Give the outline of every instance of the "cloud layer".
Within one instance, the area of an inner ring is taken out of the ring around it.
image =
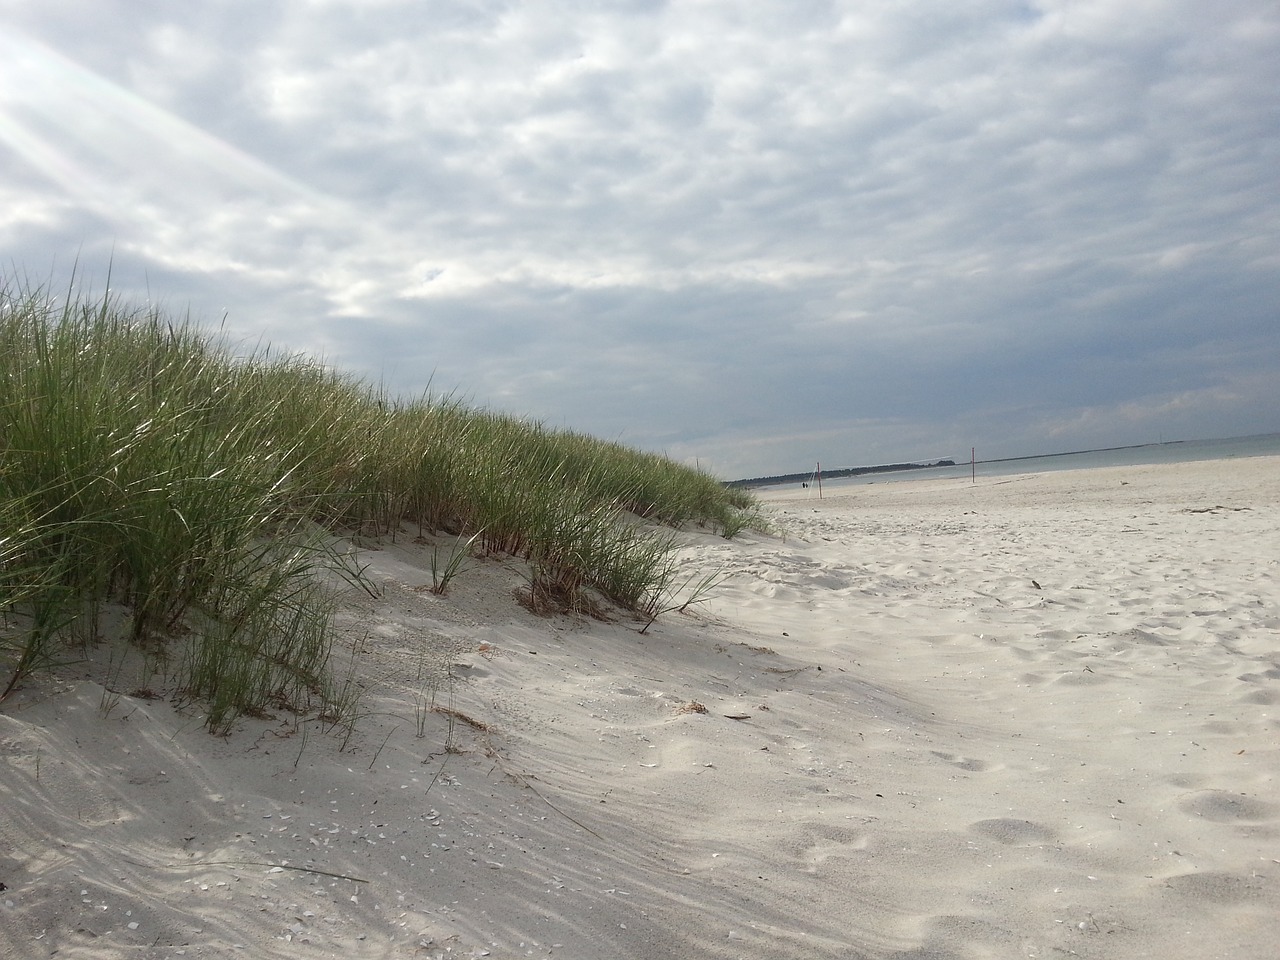
[[[454,389],[478,403],[700,461],[726,477],[964,453],[974,444],[991,456],[1280,430],[1274,395],[1280,376],[1280,193],[1275,91],[1280,88],[1280,14],[1270,2],[1176,0],[946,3],[513,2],[322,0],[192,5],[93,0],[46,6],[0,0],[0,249],[7,272],[63,276],[77,259],[84,276],[136,297],[152,296],[243,338],[311,352],[404,393]]]

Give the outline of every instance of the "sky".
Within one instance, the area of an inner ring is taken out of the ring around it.
[[[429,392],[673,456],[727,479],[909,460],[988,458],[1280,431],[1280,6],[1273,0],[785,0],[221,0],[178,4],[153,0],[0,0],[0,274],[12,282],[82,286],[187,317],[239,345],[303,352],[409,399]]]

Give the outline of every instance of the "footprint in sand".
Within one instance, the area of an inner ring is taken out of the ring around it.
[[[1009,818],[996,818],[978,821],[970,825],[970,829],[983,836],[1007,846],[1039,844],[1053,842],[1057,835],[1049,828],[1032,821]]]
[[[1240,674],[1237,679],[1247,682],[1258,683],[1267,680],[1271,680],[1280,679],[1280,667],[1273,667],[1264,671],[1253,673]]]
[[[796,856],[806,864],[805,871],[812,873],[821,865],[833,858],[848,857],[867,853],[871,845],[871,836],[867,833],[835,827],[821,823],[808,823],[800,826],[799,835],[795,839],[793,849]]]
[[[1277,805],[1242,795],[1219,790],[1207,790],[1179,802],[1179,808],[1189,814],[1219,823],[1259,823],[1276,819],[1280,814],[1280,809]]]
[[[1110,682],[1113,678],[1104,673],[1095,671],[1091,668],[1074,670],[1062,674],[1050,681],[1051,685],[1074,686],[1091,686],[1104,684]]]
[[[0,756],[7,756],[23,758],[34,755],[34,751],[26,742],[13,738],[5,737],[0,739]]]
[[[1280,690],[1275,689],[1273,685],[1268,685],[1266,681],[1273,681],[1280,678],[1280,667],[1273,667],[1264,671],[1242,674],[1237,677],[1238,680],[1251,685],[1258,685],[1258,689],[1253,689],[1248,693],[1238,698],[1240,702],[1264,705],[1272,705],[1280,702]]]
[[[988,762],[979,759],[969,758],[940,751],[931,751],[932,755],[957,768],[974,772],[983,772],[993,768]]]
[[[951,914],[931,916],[927,922],[927,942],[934,944],[988,946],[1009,946],[1016,943],[1016,938],[1008,928],[982,917]],[[939,956],[956,956],[953,954],[939,954]]]
[[[1240,698],[1240,702],[1261,705],[1272,705],[1280,703],[1280,691],[1268,690],[1256,690]]]
[[[1275,896],[1277,882],[1261,875],[1240,875],[1223,872],[1207,871],[1171,876],[1162,881],[1167,888],[1201,902],[1205,901],[1221,904],[1232,904],[1261,899],[1265,896]]]
[[[1169,646],[1175,644],[1174,640],[1164,638],[1155,633],[1138,628],[1134,628],[1122,636],[1123,639],[1130,639],[1136,642],[1148,645],[1157,646]]]

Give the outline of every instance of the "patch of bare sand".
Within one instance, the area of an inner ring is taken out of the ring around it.
[[[979,482],[905,482],[853,488],[839,498],[772,500],[785,537],[686,537],[689,564],[733,574],[711,603],[653,625],[535,617],[516,605],[517,564],[477,561],[442,599],[429,594],[429,547],[389,544],[362,554],[382,597],[349,596],[343,629],[360,642],[353,679],[365,715],[351,735],[288,718],[247,721],[223,741],[165,702],[104,694],[102,668],[69,668],[4,705],[0,722],[0,949],[9,957],[916,957],[1271,958],[1280,935],[1280,584],[1280,459],[1066,472]]]

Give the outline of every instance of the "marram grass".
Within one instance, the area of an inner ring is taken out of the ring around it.
[[[594,608],[597,596],[651,618],[668,602],[677,573],[670,541],[655,525],[704,524],[729,536],[760,522],[751,496],[669,459],[436,398],[402,402],[307,358],[260,351],[247,358],[159,311],[131,309],[114,300],[10,286],[0,290],[0,700],[34,671],[68,660],[78,644],[101,642],[103,611],[121,606],[128,611],[127,641],[164,666],[177,695],[205,705],[209,729],[225,732],[238,715],[280,705],[331,712],[341,700],[328,669],[333,573],[359,578],[332,546],[334,533],[396,536],[405,527],[450,533],[478,548],[524,557],[529,563],[531,604],[562,609]]]

